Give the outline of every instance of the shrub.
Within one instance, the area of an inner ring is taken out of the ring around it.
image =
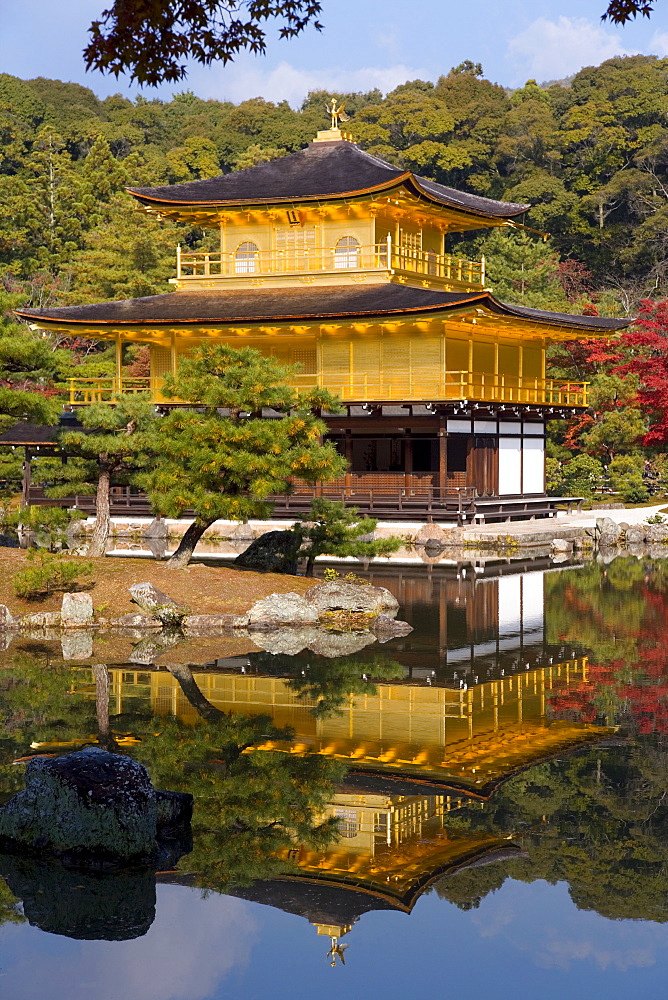
[[[621,495],[624,501],[634,503],[641,503],[649,498],[649,492],[643,480],[644,458],[640,455],[618,455],[609,463],[608,472],[612,488]]]
[[[587,454],[580,454],[568,461],[563,463],[559,469],[555,467],[556,459],[548,459],[546,463],[546,476],[548,492],[552,495],[579,496],[591,499],[598,490],[603,472],[603,466],[599,460]]]
[[[29,566],[15,574],[12,581],[16,595],[28,599],[37,599],[59,590],[65,591],[77,585],[90,582],[93,566],[93,562],[74,559],[65,559],[60,555],[41,550],[33,549],[28,552]]]

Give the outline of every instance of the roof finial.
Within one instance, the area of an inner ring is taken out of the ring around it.
[[[350,121],[349,117],[345,112],[345,102],[338,104],[337,98],[332,98],[327,104],[325,109],[331,120],[331,127],[326,130],[318,131],[315,142],[351,141],[352,137],[349,133],[345,132],[340,129],[340,123]]]
[[[338,130],[340,121],[345,122],[350,120],[349,116],[345,113],[345,102],[340,104],[341,105],[337,108],[337,99],[333,97],[326,107],[326,112],[331,118],[331,130]]]

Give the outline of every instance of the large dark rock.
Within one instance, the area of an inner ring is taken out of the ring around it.
[[[157,517],[147,526],[142,530],[142,535],[143,539],[162,540],[167,539],[169,533],[166,521],[159,517]]]
[[[88,747],[77,752],[57,757],[35,757],[27,764],[25,773],[26,787],[0,809],[0,841],[6,848],[19,847],[59,854],[79,854],[84,857],[94,856],[124,859],[153,855],[156,849],[157,809],[155,792],[146,769],[130,758],[94,747]]]
[[[266,533],[255,539],[244,552],[235,559],[235,565],[253,570],[293,574],[297,573],[298,555],[300,544],[298,537],[292,530],[278,530]]]

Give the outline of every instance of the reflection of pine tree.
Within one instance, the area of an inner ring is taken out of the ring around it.
[[[401,664],[386,657],[376,655],[362,659],[358,656],[327,658],[308,652],[296,656],[266,653],[250,653],[250,663],[264,673],[289,677],[288,686],[301,699],[314,701],[315,705],[310,711],[318,718],[339,712],[349,699],[359,694],[375,696],[377,692],[374,682],[396,679],[404,675],[404,669]]]

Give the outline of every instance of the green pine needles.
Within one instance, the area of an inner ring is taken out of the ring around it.
[[[166,378],[163,392],[167,398],[187,400],[192,405],[173,409],[155,425],[154,463],[136,476],[135,481],[146,491],[154,508],[165,517],[178,517],[191,510],[195,518],[168,564],[173,567],[186,566],[202,533],[218,519],[268,518],[272,509],[270,496],[288,491],[293,476],[312,484],[329,480],[344,473],[346,462],[331,443],[322,441],[327,427],[317,414],[322,408],[336,412],[339,403],[329,392],[316,388],[299,393],[287,384],[294,370],[250,348],[238,349],[219,344],[201,346],[181,361],[177,375]]]

